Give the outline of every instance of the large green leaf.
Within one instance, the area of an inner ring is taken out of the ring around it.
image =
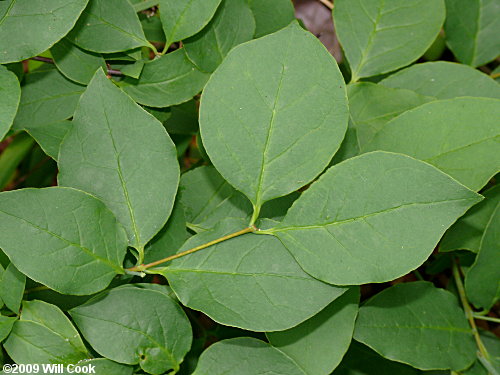
[[[68,35],[68,39],[80,47],[89,51],[107,53],[119,52],[143,46],[151,46],[151,44],[147,41],[138,17],[134,9],[128,0],[90,0],[88,5],[74,28]]]
[[[19,82],[15,74],[10,71],[4,66],[0,65],[0,141],[2,140],[9,130],[14,120],[14,118],[17,112],[21,95],[21,91]]]
[[[19,311],[24,294],[26,279],[25,275],[18,271],[16,267],[15,267],[11,262],[0,277],[0,299],[2,300],[6,307],[17,314]]]
[[[121,83],[123,90],[139,103],[153,107],[166,107],[182,103],[191,99],[202,90],[210,75],[199,71],[187,57],[184,49],[180,49],[145,64],[139,80],[128,77],[124,79]]]
[[[291,252],[305,271],[317,278],[338,285],[351,285],[392,280],[420,266],[432,252],[445,230],[470,207],[481,200],[481,196],[469,190],[432,166],[404,155],[382,152],[373,152],[350,159],[331,168],[300,197],[289,210],[283,220],[277,227],[266,232],[276,235]]]
[[[420,95],[413,91],[404,89],[394,89],[368,82],[363,82],[348,86],[348,91],[351,125],[356,131],[358,147],[362,150],[373,138],[376,133],[389,121],[405,111],[416,107],[433,100],[433,98]]]
[[[105,288],[118,273],[123,273],[121,266],[126,251],[127,243],[125,232],[113,215],[100,201],[89,195],[74,189],[59,187],[40,189],[25,189],[0,193],[0,246],[19,270],[34,280],[38,281],[61,293],[82,295],[94,293]]]
[[[271,344],[289,356],[309,375],[328,375],[337,367],[350,345],[354,329],[354,325],[357,314],[360,295],[359,288],[353,287],[312,318],[295,327],[285,331],[268,333],[267,336]]]
[[[210,21],[222,0],[159,0],[160,16],[167,43],[167,47],[171,44],[189,37],[195,34],[203,28]]]
[[[247,0],[254,15],[256,25],[255,36],[257,38],[277,31],[288,25],[295,20],[294,9],[292,1],[288,0],[275,0],[271,1],[267,0]]]
[[[13,129],[17,130],[26,129],[35,129],[40,126],[57,122],[70,118],[73,114],[77,105],[79,98],[86,88],[65,78],[55,67],[46,65],[25,76],[21,94],[21,99],[17,115],[14,121]]]
[[[274,34],[238,46],[232,50],[210,79],[203,93],[200,111],[200,125],[203,142],[210,159],[225,179],[248,197],[254,205],[256,215],[264,202],[291,192],[303,186],[313,179],[325,168],[340,145],[346,129],[347,119],[346,95],[343,79],[333,58],[314,36],[300,27],[296,22],[288,27]]]
[[[446,13],[447,13],[445,26],[446,38],[446,42],[458,60],[466,64],[476,67],[495,59],[500,53],[500,40],[498,37],[498,31],[500,28],[500,3],[496,0],[470,0],[466,1],[452,0],[446,0]]]
[[[0,2],[0,32],[2,36],[0,40],[0,63],[14,62],[29,58],[47,50],[71,30],[87,4],[89,0],[7,0]]]
[[[361,78],[389,72],[409,64],[424,54],[434,41],[440,30],[445,18],[445,9],[444,0],[407,0],[403,2],[399,0],[337,0],[335,4],[334,19],[337,35],[345,51],[352,73],[352,81],[356,81]]]
[[[443,252],[463,249],[472,251],[477,253],[479,251],[481,239],[487,226],[490,221],[492,216],[496,209],[500,204],[500,184],[482,193],[486,199],[474,206],[447,231],[440,244],[439,250]]]
[[[108,291],[92,299],[85,304],[71,310],[70,314],[85,338],[98,353],[111,360],[126,364],[139,364],[144,371],[153,374],[162,374],[172,369],[177,373],[180,364],[191,345],[192,335],[189,321],[182,309],[177,305],[175,301],[162,292],[148,289],[141,289],[131,286],[127,286]]]
[[[386,78],[379,82],[381,85],[394,88],[400,88],[412,90],[422,95],[431,96],[441,99],[449,99],[462,96],[485,97],[490,97],[500,99],[500,86],[489,76],[481,72],[466,65],[443,61],[437,61],[413,65],[394,74]]]
[[[427,162],[437,167],[471,189],[476,191],[482,188],[500,169],[500,100],[487,98],[471,98],[466,97],[432,102],[404,113],[388,123],[383,128],[366,148],[366,150],[382,150],[403,153]]]
[[[217,68],[231,49],[237,45],[252,39],[255,29],[255,20],[246,0],[222,0],[222,1],[214,17],[206,27],[199,33],[184,41],[184,47],[189,58],[195,65],[203,71],[212,72]]]
[[[94,75],[97,69],[101,68],[106,69],[106,64],[102,56],[85,51],[71,43],[68,39],[64,38],[50,49],[54,62],[59,71],[69,79],[84,85],[88,84]]]
[[[442,369],[463,370],[473,363],[476,355],[476,349],[472,333],[464,314],[458,305],[456,297],[448,291],[436,288],[429,282],[415,282],[396,285],[381,292],[373,297],[360,308],[354,334],[355,339],[367,345],[386,358],[409,364],[414,367],[425,370]]]
[[[233,338],[235,339],[224,340],[212,345],[205,351],[201,355],[196,369],[193,375],[224,375],[228,374],[249,375],[306,375],[295,362],[279,350],[262,341],[253,338],[245,337]]]
[[[480,244],[480,248],[475,261],[471,268],[467,271],[465,279],[465,287],[468,298],[476,307],[488,310],[500,299],[500,269],[499,265],[500,253],[500,205],[498,203],[486,227]]]
[[[139,106],[118,88],[99,70],[82,96],[74,116],[72,128],[62,143],[59,155],[59,181],[61,185],[74,187],[96,195],[110,208],[127,231],[131,246],[142,247],[163,227],[169,216],[173,206],[179,179],[179,169],[175,147],[161,123]]]
[[[196,310],[200,310],[221,324],[234,326],[255,331],[271,331],[288,329],[302,322],[318,312],[343,293],[345,289],[332,286],[319,281],[311,277],[303,271],[279,241],[271,236],[259,236],[255,234],[246,234],[176,260],[166,267],[157,271],[167,277],[170,285],[183,304]],[[208,242],[243,228],[246,223],[241,220],[227,220],[221,222],[214,230],[202,233],[190,238],[179,251],[183,251]]]
[[[69,320],[59,308],[53,305],[40,301],[23,302],[23,308],[20,320],[15,323],[11,333],[4,346],[10,357],[17,363],[22,364],[45,364],[50,363],[75,364],[82,360],[89,358],[89,354],[77,331]]]

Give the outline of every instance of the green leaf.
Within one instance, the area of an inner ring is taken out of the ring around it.
[[[69,79],[78,83],[85,85],[89,83],[96,71],[96,70],[100,68],[106,69],[106,64],[102,56],[85,51],[71,43],[68,39],[64,38],[50,49],[55,64],[58,70]]]
[[[431,96],[441,99],[449,99],[462,96],[485,97],[490,97],[500,99],[500,86],[489,76],[481,72],[466,65],[459,64],[443,61],[437,61],[413,65],[394,74],[386,78],[379,82],[381,85],[394,88],[399,88],[412,90],[422,95]]]
[[[312,318],[289,330],[267,334],[269,341],[272,345],[286,354],[296,362],[308,375],[328,375],[337,367],[350,345],[354,329],[354,325],[357,314],[360,295],[359,288],[353,287]]]
[[[285,27],[295,20],[294,9],[292,2],[289,0],[275,0],[271,1],[267,0],[247,0],[253,13],[256,25],[255,38],[258,38],[268,34],[273,33]]]
[[[215,15],[208,25],[200,32],[192,37],[184,41],[183,45],[190,60],[201,70],[207,72],[213,72],[221,63],[232,48],[242,43],[252,39],[255,31],[255,20],[246,0],[222,0],[222,1]]]
[[[0,342],[2,342],[9,335],[12,328],[17,319],[17,317],[11,317],[1,316],[0,314]],[[1,360],[0,363],[1,365]]]
[[[221,0],[159,0],[160,17],[165,35],[166,39],[166,47],[173,43],[187,38],[195,34],[204,28],[213,17]]]
[[[397,0],[337,0],[333,14],[337,35],[343,47],[352,72],[352,81],[354,82],[363,77],[367,77],[389,72],[409,64],[424,54],[434,41],[440,30],[445,18],[445,7],[444,0],[408,0],[404,2]]]
[[[139,16],[141,23],[143,29],[147,40],[153,42],[161,43],[165,43],[165,36],[163,30],[161,21],[159,15],[155,14],[154,16],[146,15],[140,12]],[[158,2],[157,0],[154,2]]]
[[[75,364],[82,360],[86,359],[90,356],[77,331],[69,320],[60,309],[53,305],[40,301],[23,302],[23,310],[19,321],[16,321],[9,337],[5,343],[4,348],[12,359],[19,364],[43,364],[50,363]]]
[[[127,241],[124,231],[110,211],[100,201],[89,195],[73,189],[60,187],[41,189],[25,189],[0,193],[0,230],[3,234],[0,238],[0,246],[19,270],[31,278],[61,293],[81,295],[92,294],[105,288],[117,273],[123,273],[121,266],[126,251]]]
[[[55,68],[51,66],[44,66],[25,76],[24,83],[21,93],[21,100],[16,118],[13,125],[13,130],[30,129],[34,129],[39,126],[58,122],[70,118],[73,114],[77,105],[80,96],[85,90],[84,86],[74,83],[66,78]]]
[[[143,31],[138,17],[133,7],[128,0],[90,0],[88,5],[74,28],[68,35],[68,39],[78,46],[86,50],[101,53],[107,53],[120,52],[143,46],[151,47],[151,44],[147,41]]]
[[[464,2],[453,0],[446,0],[446,12],[447,14],[445,26],[446,40],[447,44],[458,60],[466,64],[476,67],[495,59],[500,53],[500,41],[498,37],[498,31],[500,28],[500,4],[495,0],[471,0]]]
[[[57,161],[59,152],[60,146],[64,138],[71,128],[73,124],[72,121],[67,120],[63,120],[58,122],[36,125],[38,126],[30,127],[27,131],[36,141],[47,155]]]
[[[136,101],[141,104],[153,107],[166,107],[182,103],[187,101],[200,92],[208,79],[209,75],[198,70],[187,57],[184,49],[180,49],[145,64],[141,75],[138,80],[126,77],[120,84],[125,92],[129,95]]]
[[[306,375],[295,362],[279,350],[262,341],[248,337],[241,337],[232,339],[220,341],[212,345],[206,350],[201,355],[196,369],[193,375],[223,375],[227,374],[250,375],[259,375],[263,374],[276,375]]]
[[[465,286],[468,299],[477,307],[489,310],[500,298],[500,268],[498,262],[500,258],[500,205],[498,202],[493,213],[492,213],[484,232],[476,259],[474,263],[469,269],[466,274],[465,281]]]
[[[0,40],[0,63],[14,62],[26,59],[43,52],[48,49],[70,31],[87,4],[89,0],[9,0],[0,2],[0,24],[2,36]]]
[[[360,308],[355,328],[354,338],[367,345],[386,358],[402,362],[423,370],[442,369],[450,369],[457,371],[467,368],[475,358],[476,349],[472,333],[464,314],[458,305],[456,297],[448,291],[436,288],[430,282],[414,282],[396,285],[385,290],[374,296]]]
[[[383,150],[403,153],[427,162],[437,167],[471,189],[476,191],[480,189],[499,171],[500,161],[500,124],[498,120],[500,116],[500,100],[487,98],[473,98],[466,97],[432,102],[404,113],[390,122],[376,135],[371,143],[366,147],[366,151],[375,150]]]
[[[276,235],[293,255],[304,270],[320,280],[339,285],[353,285],[392,280],[405,274],[421,265],[432,252],[445,230],[470,207],[481,200],[481,196],[467,189],[445,174],[430,165],[403,155],[383,152],[374,152],[349,159],[331,168],[297,200],[277,227],[266,232]]]
[[[0,280],[0,296],[4,303],[6,307],[12,311],[17,314],[20,308],[24,293],[26,278],[22,273],[18,271],[16,267],[11,263],[5,270]]]
[[[88,366],[92,366],[94,370],[92,371],[81,373],[84,375],[96,374],[115,375],[132,375],[134,372],[134,368],[130,366],[123,365],[104,358],[98,358],[94,359],[83,361],[78,364],[82,369]],[[70,373],[67,374],[70,375]]]
[[[346,129],[347,121],[346,93],[342,77],[334,59],[314,36],[300,27],[296,22],[288,27],[274,34],[238,46],[231,51],[209,81],[202,96],[200,114],[200,126],[203,143],[212,162],[225,179],[248,197],[254,206],[256,215],[264,202],[287,194],[310,182],[325,168],[340,145]]]
[[[145,111],[118,88],[99,70],[82,96],[74,116],[72,128],[62,143],[59,155],[59,183],[86,191],[96,196],[106,204],[124,226],[128,234],[130,245],[140,249],[163,227],[169,216],[173,206],[179,179],[179,169],[175,147],[162,125],[151,115]]]
[[[2,140],[9,130],[13,122],[18,109],[21,93],[20,84],[15,74],[10,71],[4,66],[0,65],[0,141]]]
[[[444,252],[463,249],[478,253],[480,246],[480,242],[486,228],[495,210],[500,204],[500,185],[496,185],[483,193],[482,194],[486,199],[474,206],[449,229],[445,234],[440,244],[439,251]]]
[[[124,65],[121,69],[121,71],[124,75],[137,79],[141,74],[143,70],[145,63],[146,62],[142,60],[138,60],[132,64],[128,64]]]
[[[170,108],[170,116],[162,123],[170,134],[194,134],[198,131],[199,127],[198,122],[198,109],[197,104],[195,100],[192,100]]]
[[[389,121],[404,112],[433,100],[434,98],[422,96],[410,90],[402,89],[394,89],[368,82],[363,82],[348,86],[348,93],[350,113],[352,124],[356,132],[358,147],[362,150],[373,138],[376,133]]]
[[[131,365],[138,364],[145,371],[152,374],[162,374],[173,368],[176,373],[179,369],[179,365],[191,346],[192,336],[190,324],[183,310],[170,298],[166,294],[153,290],[135,288],[128,286],[108,291],[92,299],[85,304],[71,310],[70,314],[85,338],[97,352],[107,358],[117,362]]]
[[[167,277],[169,284],[184,305],[203,312],[219,323],[255,331],[271,331],[289,329],[314,315],[343,293],[345,289],[328,285],[311,277],[303,271],[279,241],[271,236],[261,236],[254,234],[247,234],[220,243],[203,250],[175,260],[169,266],[155,271]],[[183,251],[208,242],[245,227],[245,221],[233,219],[222,221],[213,231],[203,232],[190,238],[179,251]]]

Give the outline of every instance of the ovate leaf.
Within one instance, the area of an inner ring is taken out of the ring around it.
[[[144,371],[153,374],[162,374],[172,369],[177,373],[180,364],[191,346],[192,336],[189,321],[181,308],[169,297],[164,293],[153,290],[136,288],[128,286],[108,291],[92,299],[85,304],[71,310],[70,314],[85,338],[97,352],[107,358],[117,362],[131,365],[139,364]]]
[[[17,319],[17,317],[8,317],[0,315],[0,342],[2,341],[9,335],[12,328]]]
[[[386,358],[409,364],[414,367],[425,370],[438,369],[450,369],[457,371],[467,368],[475,359],[476,349],[472,333],[464,314],[458,305],[456,297],[448,291],[436,288],[429,282],[415,282],[396,285],[383,291],[372,298],[360,308],[354,334],[355,339],[367,345]]]
[[[254,15],[256,25],[255,36],[257,38],[277,31],[288,25],[295,19],[293,3],[288,0],[275,0],[271,1],[267,0],[247,0]]]
[[[159,0],[160,16],[167,43],[167,47],[171,44],[189,37],[195,34],[203,28],[210,20],[214,15],[221,0]]]
[[[18,109],[21,93],[19,82],[15,74],[10,71],[4,66],[0,65],[0,141],[2,140],[9,130],[11,126]]]
[[[365,150],[383,150],[403,153],[432,164],[473,190],[478,190],[484,186],[492,176],[500,170],[500,115],[500,100],[485,98],[458,98],[447,100],[437,101],[423,105],[401,115],[390,122],[376,135],[371,143],[367,146]]]
[[[7,0],[0,2],[0,43],[0,63],[14,62],[29,58],[45,51],[69,32],[73,27],[89,0]]]
[[[383,152],[374,152],[350,159],[331,168],[302,195],[289,210],[282,222],[275,228],[266,232],[276,235],[291,252],[304,270],[315,277],[330,283],[341,285],[349,285],[392,280],[420,266],[432,252],[445,230],[470,207],[480,201],[481,197],[430,165],[403,155]]]
[[[223,375],[227,374],[250,375],[272,374],[273,375],[306,375],[300,367],[290,358],[279,350],[262,341],[253,338],[245,337],[233,338],[235,339],[224,340],[212,345],[205,351],[201,355],[196,369],[193,375]]]
[[[479,251],[481,239],[487,226],[500,203],[500,186],[498,185],[482,193],[486,199],[474,206],[447,231],[440,244],[439,250],[443,252],[463,249],[475,252]]]
[[[437,36],[445,19],[445,9],[444,0],[408,0],[404,2],[397,0],[337,0],[333,14],[337,35],[345,51],[352,73],[352,81],[354,82],[361,78],[388,72],[409,64],[425,53]]]
[[[94,293],[105,288],[116,274],[123,273],[121,265],[126,252],[127,242],[124,231],[110,211],[96,198],[77,190],[59,187],[40,189],[23,189],[0,194],[0,246],[19,270],[31,278],[61,293],[82,295]]]
[[[68,39],[80,47],[89,51],[107,53],[120,52],[143,46],[151,46],[147,40],[142,29],[139,19],[134,9],[128,0],[90,0],[88,5],[74,28],[68,35]]]
[[[38,144],[48,156],[57,161],[59,152],[60,146],[64,138],[71,128],[73,124],[72,121],[65,120],[44,124],[40,124],[36,126],[30,127],[27,131],[36,141]]]
[[[359,295],[359,288],[353,287],[313,317],[297,326],[285,331],[270,333],[266,335],[273,346],[282,351],[295,361],[308,375],[328,375],[337,367],[350,345],[354,329],[354,324],[358,311]]]
[[[447,13],[445,26],[446,40],[448,45],[458,60],[464,63],[475,67],[482,65],[496,58],[500,53],[500,41],[498,37],[498,31],[500,28],[500,4],[495,0],[471,0],[464,2],[457,0],[446,0],[446,13]]]
[[[187,101],[200,92],[208,79],[209,75],[198,70],[187,57],[184,49],[180,49],[145,64],[143,70],[139,79],[134,79],[129,77],[125,78],[121,84],[124,91],[136,101],[141,104],[153,107],[166,107],[182,103]]]
[[[50,49],[56,66],[62,74],[71,80],[84,85],[88,84],[97,70],[101,67],[106,70],[106,64],[102,56],[85,51],[71,43],[68,39],[64,38]]]
[[[0,279],[0,297],[3,301],[6,307],[12,311],[17,314],[19,311],[21,303],[24,293],[26,278],[22,273],[18,271],[16,267],[11,263],[10,263],[3,273]]]
[[[379,82],[381,85],[394,88],[400,88],[412,90],[422,95],[431,96],[441,99],[449,99],[462,96],[485,97],[490,97],[500,99],[500,86],[491,78],[487,75],[466,65],[442,61],[437,61],[413,65],[394,74],[386,78]]]
[[[157,271],[167,277],[170,285],[183,304],[189,307],[203,312],[219,323],[256,331],[272,331],[290,328],[302,322],[318,312],[343,293],[345,289],[332,286],[321,282],[311,277],[303,271],[279,241],[271,236],[262,236],[254,234],[248,234],[222,242],[203,250],[175,260],[168,266]],[[196,235],[189,239],[179,251],[183,251],[244,228],[244,221],[226,220],[213,230]]]
[[[179,179],[179,168],[174,144],[161,124],[151,115],[145,111],[118,88],[99,69],[81,99],[73,120],[73,126],[62,143],[59,155],[59,181],[61,185],[74,187],[96,195],[110,208],[127,231],[131,246],[142,247],[163,227],[169,216],[172,209]]]
[[[500,268],[497,263],[500,258],[500,206],[498,203],[486,227],[480,244],[480,248],[475,261],[471,268],[467,271],[465,279],[465,286],[468,298],[476,307],[489,310],[500,297]]]
[[[343,79],[333,58],[314,36],[300,27],[296,22],[288,27],[274,34],[241,45],[233,49],[212,76],[203,93],[200,112],[200,126],[203,143],[212,162],[225,179],[248,197],[253,204],[257,213],[264,202],[291,192],[308,183],[324,169],[339,146],[346,130],[347,120],[346,96]]]

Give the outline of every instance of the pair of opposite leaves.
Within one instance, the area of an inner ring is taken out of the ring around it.
[[[326,285],[315,278],[337,285],[348,285],[391,280],[419,266],[428,256],[446,229],[481,197],[430,165],[399,154],[373,152],[349,160],[330,169],[298,199],[281,223],[264,232],[278,237],[249,234],[182,259],[163,270],[183,304],[205,311],[216,320],[254,330],[287,329],[315,314],[346,289]],[[22,272],[54,289],[66,294],[91,294],[105,288],[116,274],[123,273],[122,262],[128,245],[142,249],[167,221],[176,193],[179,175],[174,146],[161,124],[142,109],[98,72],[83,95],[74,117],[74,126],[62,144],[59,156],[60,184],[70,188],[28,189],[0,195],[0,213],[3,236],[0,245]],[[235,48],[213,75],[204,91],[200,115],[202,139],[214,165],[229,182],[248,197],[253,204],[256,218],[263,203],[296,190],[316,178],[328,164],[342,141],[347,125],[347,102],[343,79],[334,60],[316,39],[295,23],[281,31]],[[246,295],[240,295],[230,307],[223,286],[237,279],[241,290],[252,290]],[[290,311],[289,306],[301,306],[291,298],[299,288],[316,303]],[[246,308],[252,300],[261,313],[258,317]],[[292,279],[294,288],[279,289]],[[278,291],[283,297],[280,304],[274,303]],[[197,235],[187,244],[203,240]],[[276,320],[281,312],[287,315],[280,321]],[[72,188],[92,193],[94,197]],[[295,259],[284,249],[283,243]]]

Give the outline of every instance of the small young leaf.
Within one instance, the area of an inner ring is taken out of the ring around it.
[[[35,139],[38,144],[48,156],[57,161],[61,143],[66,135],[71,129],[73,125],[72,121],[67,120],[63,120],[57,122],[37,125],[28,129],[27,132]]]
[[[323,283],[311,277],[303,271],[279,241],[271,236],[261,236],[254,234],[247,234],[220,243],[204,250],[176,260],[166,267],[157,271],[167,277],[170,285],[183,304],[193,309],[202,311],[216,321],[225,324],[255,331],[271,331],[288,329],[311,317],[347,290]],[[243,228],[246,222],[235,219],[223,221],[213,230],[196,235],[189,239],[179,251],[187,250]]]
[[[199,129],[198,120],[198,108],[196,100],[191,100],[186,102],[179,105],[170,107],[170,115],[163,123],[169,134],[186,134],[192,135],[197,133]]]
[[[480,244],[480,248],[474,263],[466,273],[465,282],[465,286],[468,299],[477,307],[488,310],[500,299],[500,268],[498,262],[500,258],[500,205],[498,203],[486,227]]]
[[[0,279],[0,297],[3,301],[6,307],[12,311],[17,314],[19,310],[24,293],[26,279],[25,275],[18,271],[16,267],[11,263],[5,270],[2,275]]]
[[[50,49],[54,62],[59,71],[69,79],[84,85],[88,84],[94,75],[97,69],[101,68],[106,69],[106,64],[102,56],[85,51],[71,43],[68,39],[64,38]]]
[[[308,320],[295,327],[285,331],[271,333],[267,333],[267,337],[272,345],[286,354],[296,362],[307,374],[316,375],[328,375],[337,367],[350,345],[354,329],[354,323],[357,315],[360,295],[359,288],[353,287],[320,312]]]
[[[279,350],[262,341],[253,338],[245,337],[235,338],[221,341],[212,345],[206,350],[201,355],[196,369],[193,375],[223,375],[227,374],[250,375],[259,375],[263,374],[276,375],[306,375],[306,373],[291,359]]]
[[[246,0],[222,0],[222,1],[214,17],[206,27],[199,33],[184,41],[184,47],[189,58],[200,70],[207,72],[213,72],[223,60],[231,49],[237,45],[252,39],[255,29],[255,20]]]
[[[264,202],[287,194],[305,185],[314,178],[325,168],[340,145],[347,126],[347,108],[345,88],[342,77],[334,59],[314,36],[300,27],[296,22],[277,33],[235,47],[212,76],[204,90],[200,111],[200,126],[203,143],[212,162],[225,179],[248,197],[255,207],[255,219],[260,208]]]
[[[498,31],[500,28],[500,7],[497,0],[469,0],[465,2],[457,0],[446,0],[446,13],[447,13],[445,26],[446,40],[447,44],[459,61],[474,67],[482,65],[496,58],[500,53],[500,41],[498,37]]]
[[[379,82],[379,84],[387,87],[408,89],[416,92],[422,95],[435,97],[439,99],[450,99],[463,96],[484,97],[488,97],[500,99],[500,86],[491,78],[487,75],[466,65],[442,61],[437,61],[413,65],[394,74],[393,74]]]
[[[195,95],[199,93],[209,78],[209,75],[198,70],[187,57],[184,49],[180,49],[145,64],[139,80],[126,77],[120,84],[124,91],[136,101],[141,104],[153,107],[166,107],[182,103],[192,99]]]
[[[352,73],[352,81],[356,82],[359,78],[372,76],[392,71],[409,64],[424,54],[434,41],[440,30],[445,18],[445,7],[444,0],[407,0],[403,2],[399,0],[337,0],[333,14],[337,35],[345,51]]]
[[[2,342],[9,335],[12,328],[17,319],[17,317],[8,317],[0,315],[0,342]],[[0,365],[1,363],[1,356],[0,358]]]
[[[414,367],[424,370],[441,369],[463,370],[473,363],[476,351],[471,329],[463,312],[459,307],[456,297],[449,292],[435,287],[430,282],[415,282],[396,285],[385,290],[374,296],[360,308],[355,328],[354,338],[370,347],[386,358],[409,364]]]
[[[500,124],[498,120],[500,116],[500,100],[487,98],[473,98],[466,97],[432,102],[404,113],[385,125],[383,129],[377,133],[372,142],[366,147],[366,151],[375,150],[383,150],[402,153],[427,162],[437,167],[471,189],[477,191],[481,189],[488,181],[494,175],[499,171],[500,161]]]
[[[203,29],[213,17],[221,0],[159,0],[160,17],[167,42],[166,46],[189,37]]]
[[[349,159],[331,168],[296,201],[280,224],[269,232],[277,236],[293,255],[304,270],[320,280],[339,285],[352,285],[392,280],[416,268],[426,260],[447,228],[470,207],[481,200],[481,196],[468,189],[432,166],[404,155],[381,152],[374,152]]]
[[[271,1],[267,0],[247,0],[253,13],[256,25],[255,38],[258,38],[268,34],[273,33],[285,27],[295,20],[293,3],[289,0],[275,0]]]
[[[100,53],[111,53],[124,51],[143,46],[152,46],[146,39],[136,12],[128,0],[90,0],[82,15],[74,28],[68,35],[68,39],[80,47],[89,51]]]
[[[482,194],[486,199],[474,206],[449,229],[445,234],[440,244],[439,251],[444,252],[463,249],[477,253],[480,247],[480,243],[486,227],[490,221],[492,216],[496,209],[500,204],[500,185],[496,185],[483,193]]]
[[[10,71],[4,66],[0,65],[0,141],[2,140],[9,130],[13,122],[15,116],[17,112],[21,95],[21,88],[18,79],[15,74]]]
[[[25,189],[0,193],[0,246],[17,268],[32,279],[40,282],[61,293],[82,295],[95,293],[105,288],[117,273],[123,273],[122,264],[127,245],[125,232],[113,215],[101,202],[89,195],[74,189],[59,187],[40,189]]]
[[[92,299],[85,304],[71,310],[70,314],[85,338],[96,351],[105,357],[117,362],[131,365],[139,364],[144,371],[153,374],[162,374],[172,368],[177,373],[180,364],[191,345],[192,335],[189,321],[182,309],[169,297],[164,293],[153,290],[135,288],[127,286],[108,291]]]
[[[0,2],[0,29],[2,37],[0,39],[0,63],[14,62],[26,59],[43,52],[48,49],[70,31],[87,4],[89,0],[9,0]]]
[[[94,194],[108,206],[127,231],[131,245],[137,248],[143,247],[163,227],[169,216],[173,206],[179,179],[179,169],[175,147],[162,125],[151,115],[145,111],[118,88],[99,70],[82,96],[72,122],[73,126],[61,145],[59,156],[59,185],[70,186]]]

